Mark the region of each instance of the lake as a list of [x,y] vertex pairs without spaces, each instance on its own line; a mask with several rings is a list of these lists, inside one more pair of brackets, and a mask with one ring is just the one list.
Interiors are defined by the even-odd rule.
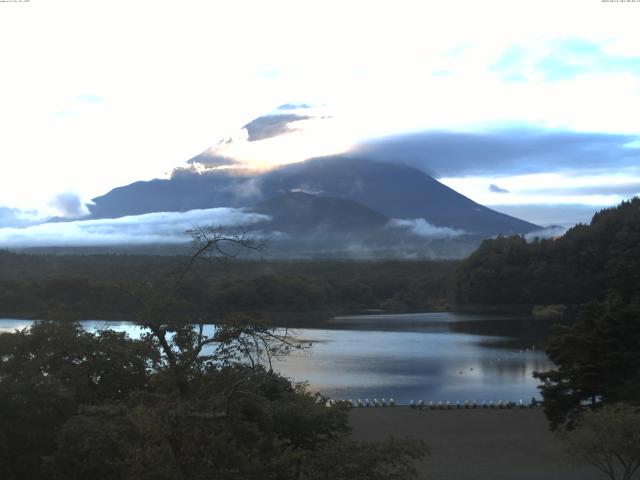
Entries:
[[[292,330],[298,338],[312,345],[309,349],[274,362],[274,368],[295,381],[308,381],[311,389],[335,399],[394,398],[397,403],[408,403],[412,400],[461,402],[468,401],[526,401],[534,396],[538,398],[537,381],[531,376],[534,371],[552,367],[543,350],[545,338],[552,322],[524,317],[501,315],[476,315],[440,312],[436,313],[349,316],[335,317],[322,328],[297,328]],[[0,331],[10,331],[28,326],[31,321],[2,319],[0,323]],[[141,330],[130,322],[109,322],[110,328],[127,332],[135,338]],[[82,324],[89,329],[105,327],[105,321],[87,321]]]

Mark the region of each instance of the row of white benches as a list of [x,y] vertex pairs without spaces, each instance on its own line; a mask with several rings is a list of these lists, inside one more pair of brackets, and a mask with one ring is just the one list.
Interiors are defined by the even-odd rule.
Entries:
[[[484,401],[480,402],[467,400],[463,402],[457,401],[454,404],[449,401],[430,402],[426,403],[422,400],[415,401],[411,400],[408,406],[413,409],[425,410],[423,409],[436,410],[459,409],[511,409],[518,408],[522,409],[529,408],[536,408],[541,403],[535,399],[531,399],[530,401],[525,403],[522,399],[518,402],[508,401]],[[387,401],[384,397],[380,400],[375,398],[371,401],[368,399],[363,400],[359,399],[355,400],[341,400],[335,401],[331,399],[327,400],[326,405],[333,406],[338,403],[345,403],[354,408],[383,407],[393,407],[397,405],[395,401],[392,397]]]

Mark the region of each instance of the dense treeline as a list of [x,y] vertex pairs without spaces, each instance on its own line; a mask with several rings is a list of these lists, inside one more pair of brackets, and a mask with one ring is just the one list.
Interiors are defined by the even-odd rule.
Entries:
[[551,336],[547,350],[550,359],[557,367],[551,370],[534,374],[542,381],[540,389],[545,401],[544,408],[552,428],[574,427],[585,410],[605,404],[628,403],[640,406],[640,311],[640,306],[636,304],[625,305],[607,302],[585,304],[580,310],[577,321],[571,325],[557,325]]
[[[344,312],[362,309],[378,309],[408,311],[444,308],[447,301],[448,287],[458,262],[447,261],[390,261],[368,262],[344,261],[254,261],[235,261],[232,268],[212,268],[203,260],[192,267],[196,275],[183,288],[190,289],[194,309],[213,311],[259,311],[263,313],[330,311]],[[34,255],[0,252],[0,315],[36,318],[116,319],[133,318],[139,306],[132,292],[137,285],[150,283],[159,288],[169,288],[176,275],[187,266],[188,256],[104,255]]]
[[602,210],[594,216],[590,225],[578,225],[559,238],[528,242],[522,237],[501,237],[484,241],[475,253],[461,264],[452,287],[452,298],[454,303],[480,305],[511,304],[529,305],[538,304],[557,304],[578,305],[591,301],[614,297],[625,304],[637,299],[640,292],[640,199],[635,198],[615,208]]
[[557,326],[550,339],[546,352],[557,368],[535,374],[542,382],[540,389],[543,395],[545,412],[553,428],[572,428],[579,425],[584,411],[606,404],[627,403],[640,406],[640,265],[640,198],[635,198],[614,208],[606,209],[596,214],[590,225],[576,226],[559,239],[526,242],[522,237],[499,238],[485,241],[475,253],[461,265],[453,283],[452,296],[456,303],[481,305],[504,304],[562,304],[570,306],[574,322],[570,325]]

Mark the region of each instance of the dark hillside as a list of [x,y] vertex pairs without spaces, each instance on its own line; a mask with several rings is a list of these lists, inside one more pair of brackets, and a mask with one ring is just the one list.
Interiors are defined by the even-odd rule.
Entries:
[[591,301],[600,301],[607,297],[627,303],[640,300],[640,198],[634,198],[615,207],[603,210],[596,214],[589,225],[578,225],[559,238],[528,243],[521,237],[501,237],[484,241],[476,252],[462,263],[453,285],[452,298],[457,304],[563,304],[576,305]]

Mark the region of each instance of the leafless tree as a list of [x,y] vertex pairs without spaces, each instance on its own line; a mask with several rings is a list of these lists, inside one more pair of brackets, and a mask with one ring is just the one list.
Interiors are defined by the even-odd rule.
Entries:
[[[263,367],[273,370],[273,360],[305,347],[294,339],[288,329],[276,329],[262,319],[236,313],[212,319],[211,312],[196,312],[180,292],[190,275],[194,273],[197,264],[201,262],[210,267],[228,269],[234,259],[248,252],[264,253],[267,245],[260,239],[243,230],[229,230],[215,226],[197,226],[188,232],[192,238],[192,252],[186,260],[185,265],[175,272],[175,281],[162,288],[149,282],[142,287],[143,294],[130,292],[140,303],[142,309],[137,321],[149,330],[148,335],[158,343],[169,369],[175,372],[181,389],[187,387],[186,376],[213,364],[221,366],[240,363],[247,364],[254,368]],[[211,327],[214,332],[207,332]]]
[[236,259],[240,255],[249,252],[263,253],[266,249],[266,243],[246,230],[228,229],[218,226],[196,226],[187,232],[192,238],[192,253],[187,264],[178,276],[176,282],[181,282],[187,274],[191,272],[196,262],[200,259],[210,262],[215,262],[220,266],[226,268],[232,260]]

